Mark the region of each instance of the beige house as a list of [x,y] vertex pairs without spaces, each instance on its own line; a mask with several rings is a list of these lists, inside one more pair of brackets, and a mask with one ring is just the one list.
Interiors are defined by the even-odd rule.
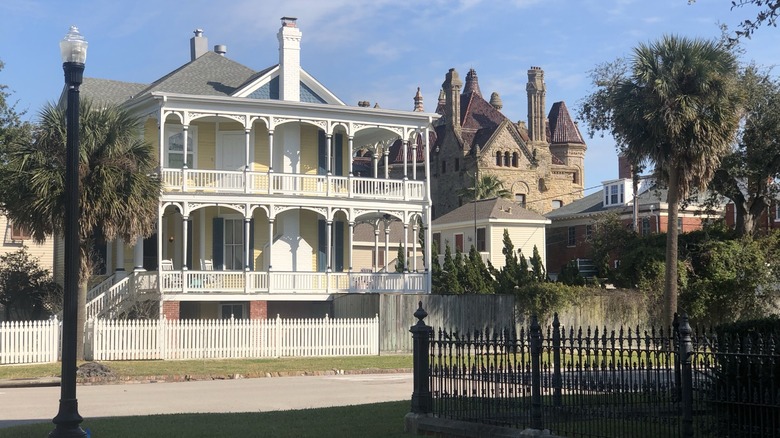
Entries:
[[453,255],[458,251],[467,254],[473,245],[480,252],[485,262],[490,261],[495,268],[499,269],[505,265],[503,237],[504,230],[507,230],[516,251],[520,249],[526,258],[531,258],[535,245],[542,259],[546,261],[545,242],[545,226],[550,224],[550,220],[535,212],[523,208],[515,202],[501,198],[492,198],[466,204],[438,218],[433,221],[433,240],[439,249],[440,258],[448,245]]
[[6,254],[14,252],[26,247],[29,254],[38,260],[40,267],[47,270],[52,274],[54,262],[54,239],[48,239],[42,244],[35,243],[26,229],[13,223],[4,215],[0,213],[0,228],[3,232],[2,246],[0,248],[0,254]]

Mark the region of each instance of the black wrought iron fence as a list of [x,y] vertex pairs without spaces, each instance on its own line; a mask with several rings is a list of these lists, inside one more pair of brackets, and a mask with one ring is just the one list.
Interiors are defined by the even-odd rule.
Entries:
[[411,328],[415,339],[415,388],[411,411],[462,421],[520,428],[550,429],[553,433],[567,437],[686,437],[780,437],[780,349],[773,336],[752,335],[732,338],[703,331],[692,332],[685,315],[669,330],[562,328],[556,315],[552,326],[543,331],[534,317],[529,329],[463,332],[434,330],[424,324],[422,304],[415,314],[420,322]]

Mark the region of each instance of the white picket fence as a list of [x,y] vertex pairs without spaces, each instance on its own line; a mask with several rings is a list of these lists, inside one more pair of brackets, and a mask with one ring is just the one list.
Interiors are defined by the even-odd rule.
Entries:
[[27,321],[0,322],[0,365],[5,364],[38,363],[56,362],[58,360],[60,340],[60,321],[55,317],[49,320]]
[[101,361],[117,360],[186,359],[205,359],[334,356],[379,355],[379,318],[333,319],[327,317],[320,319],[288,319],[250,320],[106,320],[98,319],[89,321],[87,354],[91,354],[91,360]]

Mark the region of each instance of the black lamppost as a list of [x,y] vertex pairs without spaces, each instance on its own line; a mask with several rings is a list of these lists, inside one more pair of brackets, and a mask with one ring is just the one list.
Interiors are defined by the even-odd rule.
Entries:
[[78,308],[79,252],[79,235],[78,226],[80,210],[78,173],[79,159],[79,87],[82,82],[88,44],[75,26],[71,26],[69,31],[60,43],[67,94],[66,120],[67,124],[64,233],[64,287],[62,337],[61,394],[58,413],[52,421],[57,427],[49,434],[49,438],[86,437],[86,433],[81,429],[80,424],[83,420],[78,411],[78,402],[76,396],[76,376],[77,335]]

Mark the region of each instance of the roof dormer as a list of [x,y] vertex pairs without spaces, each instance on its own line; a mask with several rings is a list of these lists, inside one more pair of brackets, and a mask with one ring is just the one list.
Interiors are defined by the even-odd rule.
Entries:
[[603,203],[604,207],[611,207],[622,206],[630,204],[633,197],[633,187],[631,179],[619,179],[602,182],[603,186]]

